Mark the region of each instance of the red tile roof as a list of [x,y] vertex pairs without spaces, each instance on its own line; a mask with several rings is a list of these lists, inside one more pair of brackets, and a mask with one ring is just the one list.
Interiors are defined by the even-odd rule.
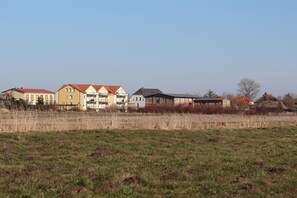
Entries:
[[58,91],[62,90],[64,88],[69,85],[70,86],[78,90],[79,91],[84,93],[91,85],[92,84],[64,84]]
[[104,86],[108,91],[112,93],[116,93],[116,91],[120,88],[122,87],[120,86],[111,86],[108,85]]
[[51,94],[54,93],[50,91],[45,89],[38,89],[24,88],[15,88],[15,90],[23,93],[44,93]]
[[81,91],[82,92],[86,92],[86,90],[92,85],[90,84],[70,84],[71,86]]
[[69,85],[70,86],[78,90],[83,93],[86,92],[87,89],[91,86],[93,86],[96,91],[98,91],[103,87],[104,87],[108,90],[107,91],[114,94],[120,87],[121,89],[121,86],[116,86],[104,85],[100,85],[84,84],[66,84],[68,85],[64,85],[57,91],[59,91]]
[[63,86],[59,88],[58,91],[59,91],[66,87],[67,86],[69,85],[63,84],[65,85],[61,85]]
[[103,87],[105,86],[102,85],[92,85],[97,92]]

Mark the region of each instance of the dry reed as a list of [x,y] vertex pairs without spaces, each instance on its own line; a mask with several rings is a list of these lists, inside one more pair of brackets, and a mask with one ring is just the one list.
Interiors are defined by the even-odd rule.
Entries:
[[0,132],[19,132],[42,131],[56,131],[79,130],[108,129],[138,129],[161,130],[193,130],[202,129],[225,128],[265,128],[291,126],[297,126],[297,115],[258,115],[254,116],[238,115],[211,115],[189,114],[136,114],[114,113],[66,112],[61,113],[55,112],[18,112],[12,112],[0,113]]

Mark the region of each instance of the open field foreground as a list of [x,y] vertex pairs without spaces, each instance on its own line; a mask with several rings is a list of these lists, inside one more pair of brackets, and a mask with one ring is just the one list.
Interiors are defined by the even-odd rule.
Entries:
[[147,114],[113,113],[78,112],[64,112],[60,113],[56,112],[18,112],[0,113],[0,132],[6,132],[55,131],[82,130],[107,129],[119,129],[170,130],[189,130],[223,128],[265,128],[291,126],[297,126],[297,114],[268,115],[255,115],[251,116],[243,115],[220,115],[184,114]]
[[194,131],[121,130],[105,130],[61,132],[1,133],[0,158],[0,197],[297,197],[297,127],[289,128],[259,129],[218,129]]

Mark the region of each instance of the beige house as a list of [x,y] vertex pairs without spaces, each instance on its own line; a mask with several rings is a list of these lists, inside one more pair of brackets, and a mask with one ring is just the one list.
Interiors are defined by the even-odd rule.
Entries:
[[22,88],[13,88],[2,92],[4,98],[5,97],[12,97],[16,99],[21,99],[25,100],[28,104],[32,105],[36,105],[38,101],[38,99],[42,99],[44,102],[44,104],[54,104],[55,100],[55,96],[54,93],[48,90],[44,89],[36,89],[26,88],[20,87]]
[[68,84],[62,86],[56,93],[56,101],[58,105],[67,109],[77,107],[82,110],[97,110],[95,111],[104,110],[110,108],[118,110],[127,110],[128,104],[128,93],[120,86],[101,85],[83,84]]

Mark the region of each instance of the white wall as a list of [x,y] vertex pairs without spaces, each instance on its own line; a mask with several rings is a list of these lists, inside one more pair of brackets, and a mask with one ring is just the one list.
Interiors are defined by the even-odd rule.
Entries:
[[[37,104],[37,99],[35,98],[39,97],[42,97],[44,102],[44,104],[53,104],[55,101],[55,94],[39,93],[25,93],[24,96],[24,100],[28,102],[28,104],[35,105]],[[31,95],[32,97],[33,95],[33,101],[32,99]],[[52,101],[50,97],[52,96]],[[47,95],[47,99],[46,101],[46,97]],[[29,100],[27,100],[28,98],[29,96]]]
[[143,95],[132,95],[130,98],[129,102],[130,104],[134,104],[136,109],[141,108],[145,108],[145,97],[144,99]]

